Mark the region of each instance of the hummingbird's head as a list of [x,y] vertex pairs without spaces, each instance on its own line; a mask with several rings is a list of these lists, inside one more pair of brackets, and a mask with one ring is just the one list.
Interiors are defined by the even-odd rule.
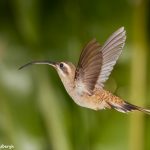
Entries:
[[76,69],[74,65],[70,62],[56,62],[55,65],[55,67],[57,71],[59,76],[64,84],[65,85],[66,84],[73,83],[75,74],[75,69]]
[[58,73],[61,78],[67,78],[74,77],[75,71],[75,66],[70,62],[56,62],[55,65],[55,67]]
[[76,69],[74,65],[70,62],[59,62],[43,61],[34,61],[30,62],[20,67],[19,70],[24,68],[25,67],[35,64],[46,64],[51,66],[56,69],[56,70],[58,73],[58,74],[62,81],[64,85],[66,84],[73,83],[75,74],[75,69]]

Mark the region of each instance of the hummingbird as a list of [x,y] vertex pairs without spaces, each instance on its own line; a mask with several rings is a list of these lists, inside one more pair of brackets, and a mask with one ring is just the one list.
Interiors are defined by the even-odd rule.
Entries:
[[109,77],[120,55],[125,44],[126,38],[126,32],[124,28],[125,27],[121,27],[110,36],[102,46],[98,42],[95,38],[88,42],[83,49],[80,55],[79,61],[77,66],[70,62],[60,61],[62,62],[42,61],[33,61],[26,64],[18,68],[21,69],[30,65],[37,64],[46,64],[52,66],[57,72],[67,92],[76,104],[80,105],[79,106],[95,110],[100,110],[108,108],[109,109],[114,109],[120,112],[126,113],[137,110],[145,113],[150,114],[150,109],[146,109],[132,104],[104,89],[104,84]]

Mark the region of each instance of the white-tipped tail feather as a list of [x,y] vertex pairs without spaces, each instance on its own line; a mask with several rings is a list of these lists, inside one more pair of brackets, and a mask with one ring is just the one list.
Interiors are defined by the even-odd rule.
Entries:
[[141,111],[142,112],[150,115],[150,109],[147,109],[134,105],[124,101],[125,102],[121,104],[109,103],[109,105],[114,109],[115,109],[120,112],[125,113],[131,112],[134,111]]

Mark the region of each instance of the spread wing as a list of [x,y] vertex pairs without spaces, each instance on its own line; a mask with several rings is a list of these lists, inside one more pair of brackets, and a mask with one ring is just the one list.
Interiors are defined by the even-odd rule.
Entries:
[[125,43],[126,37],[126,30],[125,32],[124,27],[122,27],[117,30],[117,31],[112,34],[104,44],[101,49],[102,55],[102,65],[101,69],[97,82],[95,86],[97,88],[101,88],[103,87],[103,83],[107,80],[110,74],[113,69],[114,65],[115,65],[117,60],[121,53]]
[[95,87],[95,85],[99,76],[102,64],[102,52],[100,51],[101,47],[97,41],[96,40],[95,38],[88,43],[82,51],[80,56],[78,64],[76,69],[75,76],[76,87],[79,93],[80,91],[81,95],[83,92],[87,92],[87,93],[91,94],[91,93]]

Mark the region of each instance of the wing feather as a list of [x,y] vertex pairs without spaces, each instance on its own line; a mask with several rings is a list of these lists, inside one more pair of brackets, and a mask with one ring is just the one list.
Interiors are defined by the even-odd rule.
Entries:
[[102,60],[103,58],[101,70],[95,87],[98,88],[102,88],[104,83],[108,78],[110,74],[113,69],[114,65],[115,65],[117,60],[121,53],[125,43],[126,37],[126,30],[125,32],[124,27],[120,27],[122,28],[119,28],[116,32],[112,34],[104,44],[101,49],[102,55]]
[[126,32],[124,29],[124,27],[121,27],[109,37],[102,47],[100,45],[96,40],[96,39],[91,40],[85,47],[82,51],[80,56],[78,64],[76,69],[75,76],[75,84],[80,93],[86,92],[91,94],[91,93],[94,89],[95,88],[103,88],[103,85],[104,83],[108,78],[122,51],[123,47],[125,43],[126,37]]
[[101,47],[97,41],[96,40],[95,38],[88,43],[82,51],[79,60],[79,62],[76,69],[75,76],[75,80],[77,88],[80,89],[81,94],[83,92],[91,93],[93,90],[97,81],[98,77],[99,76],[102,63],[102,55],[101,50],[100,52]]

